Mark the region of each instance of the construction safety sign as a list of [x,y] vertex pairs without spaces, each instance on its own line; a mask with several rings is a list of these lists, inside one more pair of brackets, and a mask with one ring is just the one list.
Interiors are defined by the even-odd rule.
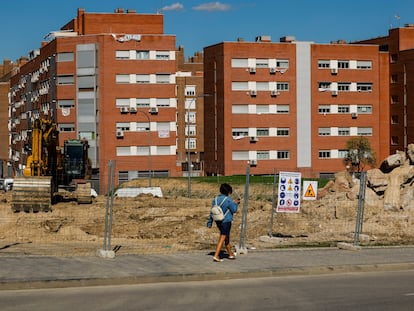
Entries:
[[304,188],[303,196],[303,200],[316,200],[317,196],[317,192],[318,182],[316,181],[303,181],[303,190]]
[[280,172],[279,177],[278,197],[278,201],[276,211],[279,212],[298,213],[300,208],[301,184],[301,174],[296,172]]

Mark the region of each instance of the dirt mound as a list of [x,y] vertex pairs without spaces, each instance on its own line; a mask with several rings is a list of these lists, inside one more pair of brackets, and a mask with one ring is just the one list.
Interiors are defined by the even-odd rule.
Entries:
[[[192,180],[191,187],[191,197],[188,198],[187,179],[152,179],[152,186],[161,188],[164,197],[154,197],[145,193],[133,198],[115,197],[113,203],[112,224],[112,235],[106,236],[107,242],[110,237],[111,247],[121,254],[199,250],[213,250],[218,236],[216,228],[208,229],[206,224],[212,199],[218,193],[219,183],[202,183]],[[235,197],[241,196],[240,212],[235,216],[232,234],[233,244],[238,245],[240,238],[241,212],[243,208],[247,209],[246,248],[262,248],[285,247],[296,245],[335,245],[340,241],[353,241],[353,237],[358,202],[350,199],[338,192],[326,194],[323,199],[315,201],[303,201],[299,214],[272,214],[272,200],[273,184],[251,184],[249,190],[248,201],[244,200],[245,185],[233,185]],[[59,255],[63,256],[90,255],[103,248],[105,236],[105,218],[107,207],[110,202],[106,196],[98,196],[92,204],[78,204],[74,202],[64,202],[53,206],[53,211],[48,213],[13,213],[10,206],[10,193],[1,193],[0,198],[0,255],[19,253],[35,255]],[[413,211],[388,212],[371,206],[365,210],[363,232],[367,237],[362,243],[371,244],[414,243]],[[136,180],[123,184],[123,187],[147,187],[148,180]],[[270,243],[260,238],[271,234],[272,238]]]

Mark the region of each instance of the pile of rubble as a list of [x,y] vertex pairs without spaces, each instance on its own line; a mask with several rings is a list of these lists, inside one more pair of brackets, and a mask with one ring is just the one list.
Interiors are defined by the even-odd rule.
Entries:
[[[409,144],[406,152],[398,152],[386,158],[382,163],[379,168],[373,169],[367,171],[367,187],[365,193],[365,206],[372,206],[381,207],[387,211],[410,210],[414,210],[414,144]],[[335,175],[335,181],[329,182],[324,188],[319,191],[319,197],[321,198],[329,193],[336,192],[345,192],[349,199],[354,200],[358,198],[360,187],[360,182],[345,170]]]

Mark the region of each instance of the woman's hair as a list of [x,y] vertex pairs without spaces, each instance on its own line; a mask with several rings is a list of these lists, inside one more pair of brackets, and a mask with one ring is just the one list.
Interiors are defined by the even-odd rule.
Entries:
[[220,193],[226,195],[226,196],[232,193],[232,188],[229,184],[225,183],[223,183],[222,185],[221,183],[220,189]]

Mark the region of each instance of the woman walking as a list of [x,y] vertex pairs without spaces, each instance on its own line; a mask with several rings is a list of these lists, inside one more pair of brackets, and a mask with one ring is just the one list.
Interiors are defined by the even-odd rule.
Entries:
[[[228,259],[234,259],[236,258],[231,248],[230,241],[230,237],[231,227],[233,219],[233,214],[237,212],[240,200],[233,200],[227,196],[232,193],[232,188],[228,183],[223,183],[220,187],[220,194],[212,200],[212,206],[216,205],[220,206],[223,211],[224,215],[224,219],[220,221],[216,221],[216,224],[220,232],[219,240],[218,241],[213,259],[213,261],[218,262],[224,261],[220,258],[220,254],[223,244],[224,244],[228,254]],[[212,227],[213,219],[214,218],[211,212],[207,223],[207,227],[210,228]]]

